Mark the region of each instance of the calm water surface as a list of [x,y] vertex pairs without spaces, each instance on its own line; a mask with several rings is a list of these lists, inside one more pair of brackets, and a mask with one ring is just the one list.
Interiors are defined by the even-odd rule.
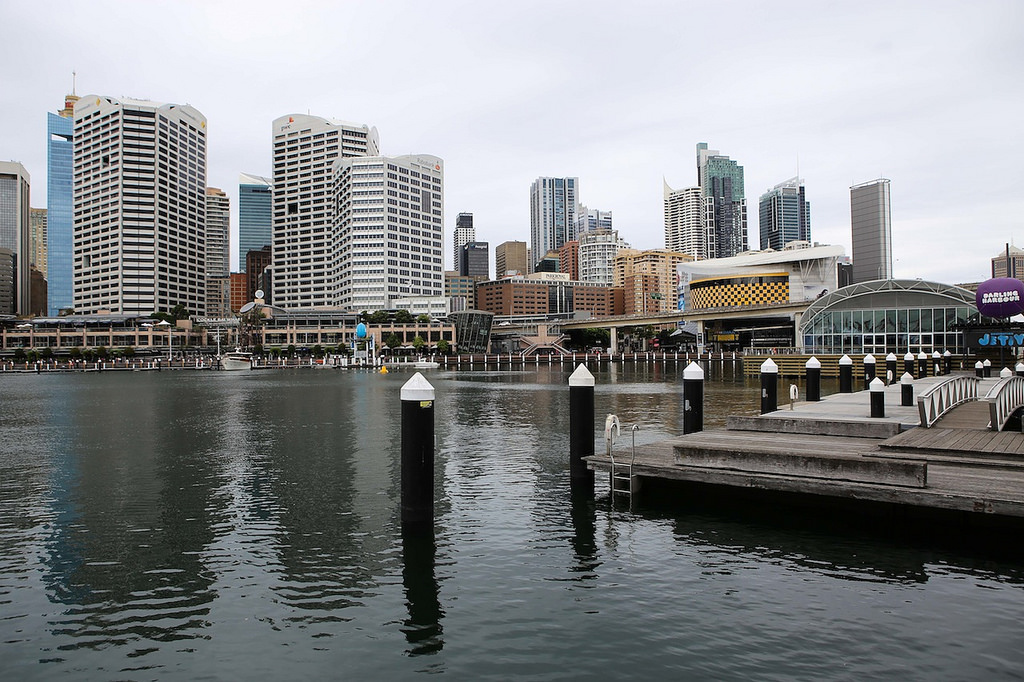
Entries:
[[[1024,672],[1024,566],[795,520],[705,511],[612,508],[600,476],[596,503],[572,503],[568,491],[568,376],[572,368],[555,366],[524,372],[427,372],[437,391],[436,529],[434,538],[402,538],[399,522],[399,390],[412,374],[300,370],[228,373],[163,372],[0,376],[0,679],[405,679],[429,672],[460,679],[949,679],[1020,679]],[[624,424],[639,423],[638,444],[680,433],[681,364],[596,371],[596,414],[617,413]],[[713,428],[729,413],[756,413],[759,390],[727,365],[708,368],[706,424]]]

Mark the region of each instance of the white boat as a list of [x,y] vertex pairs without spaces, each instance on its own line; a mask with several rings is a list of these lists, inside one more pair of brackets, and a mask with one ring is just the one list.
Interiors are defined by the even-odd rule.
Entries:
[[428,369],[437,368],[441,365],[437,362],[421,358],[414,363],[414,367],[418,369]]
[[236,349],[235,351],[226,353],[221,357],[221,368],[224,370],[244,370],[251,369],[252,363],[252,353],[243,351]]

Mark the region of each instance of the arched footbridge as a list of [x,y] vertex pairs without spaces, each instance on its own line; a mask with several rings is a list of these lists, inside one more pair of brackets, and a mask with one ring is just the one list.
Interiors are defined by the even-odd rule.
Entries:
[[1021,431],[1019,421],[1010,422],[1012,417],[1024,406],[1024,376],[1003,376],[997,379],[984,379],[976,376],[958,375],[949,377],[923,391],[917,398],[921,426],[928,428],[936,426],[948,429],[954,428],[977,430],[1004,431],[1011,422]]

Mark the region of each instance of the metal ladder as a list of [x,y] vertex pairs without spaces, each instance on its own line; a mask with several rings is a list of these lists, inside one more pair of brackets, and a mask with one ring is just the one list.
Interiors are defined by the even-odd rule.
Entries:
[[632,433],[632,443],[631,456],[628,463],[616,461],[613,450],[614,441],[620,434],[620,423],[617,415],[610,415],[606,417],[605,429],[606,451],[611,463],[609,484],[612,501],[614,501],[616,494],[625,497],[632,503],[634,490],[634,479],[632,471],[635,460],[635,434],[639,429],[639,425],[634,424],[631,429]]

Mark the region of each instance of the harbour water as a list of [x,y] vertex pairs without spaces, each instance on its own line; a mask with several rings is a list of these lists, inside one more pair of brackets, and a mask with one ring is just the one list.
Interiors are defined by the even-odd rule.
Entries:
[[[434,538],[403,538],[399,522],[399,390],[412,373],[376,374],[362,371],[154,372],[2,376],[0,385],[0,680],[404,679],[437,673],[454,679],[826,679],[983,680],[1020,679],[1024,664],[1024,567],[1016,562],[844,525],[772,512],[664,505],[632,511],[610,504],[601,478],[595,503],[572,502],[568,488],[568,365],[520,371],[425,372],[437,391],[436,524]],[[596,414],[616,413],[626,427],[617,447],[627,448],[633,423],[638,444],[680,434],[681,362],[596,369]],[[729,362],[708,369],[706,426],[721,425],[727,413],[757,413],[758,387]]]

